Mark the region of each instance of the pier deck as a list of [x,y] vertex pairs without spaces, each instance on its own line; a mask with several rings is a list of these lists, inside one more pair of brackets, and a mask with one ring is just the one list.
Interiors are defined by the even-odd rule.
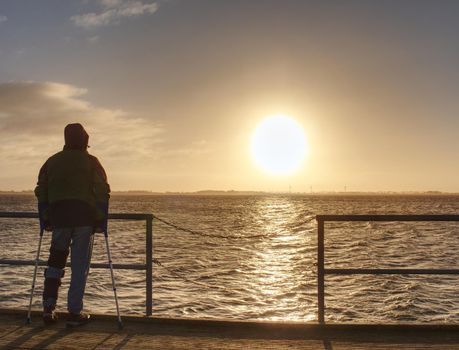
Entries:
[[387,325],[357,325],[335,324],[320,325],[312,323],[257,322],[217,320],[197,320],[133,317],[123,317],[125,325],[124,330],[118,330],[115,316],[94,315],[92,321],[87,325],[72,329],[66,329],[64,318],[55,326],[43,326],[39,313],[34,313],[31,325],[24,325],[25,312],[14,310],[0,310],[0,349],[136,349],[223,349],[227,350],[252,349],[304,349],[344,350],[351,349],[459,349],[459,326]]

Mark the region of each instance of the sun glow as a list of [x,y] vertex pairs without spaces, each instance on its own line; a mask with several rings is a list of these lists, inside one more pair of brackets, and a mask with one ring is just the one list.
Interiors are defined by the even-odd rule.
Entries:
[[289,175],[299,168],[303,160],[309,151],[304,131],[301,125],[292,118],[282,115],[276,115],[265,119],[259,123],[253,134],[251,144],[251,153],[256,164],[265,171],[274,175]]

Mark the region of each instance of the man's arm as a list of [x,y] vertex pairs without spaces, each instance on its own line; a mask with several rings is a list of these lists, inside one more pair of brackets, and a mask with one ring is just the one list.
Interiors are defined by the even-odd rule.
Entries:
[[48,175],[47,162],[45,162],[41,168],[39,172],[38,180],[37,185],[34,191],[38,201],[38,207],[40,223],[40,228],[43,230],[51,230],[51,226],[49,220],[49,216],[48,209],[49,205],[48,198]]
[[94,171],[93,172],[93,188],[96,201],[96,219],[95,228],[96,232],[102,232],[107,229],[108,209],[108,204],[110,195],[110,187],[107,181],[107,176],[105,171],[103,167],[97,158],[91,155],[91,160]]

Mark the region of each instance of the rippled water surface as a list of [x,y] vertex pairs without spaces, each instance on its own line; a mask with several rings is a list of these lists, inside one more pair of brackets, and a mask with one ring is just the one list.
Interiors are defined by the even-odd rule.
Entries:
[[[176,230],[159,222],[154,222],[154,257],[159,259],[164,267],[154,266],[153,313],[158,316],[313,321],[317,316],[317,277],[316,273],[317,227],[314,216],[320,214],[459,214],[459,196],[330,196],[288,195],[254,196],[115,196],[111,199],[111,212],[152,213],[177,225],[211,235],[225,236],[229,238],[201,236]],[[428,323],[459,322],[459,276],[445,275],[390,275],[376,276],[359,275],[355,276],[326,276],[326,320],[331,321],[362,322],[424,322]],[[326,268],[389,268],[459,268],[459,224],[454,222],[386,223],[326,223]],[[34,260],[38,242],[38,225],[35,219],[0,219],[0,258]],[[115,263],[145,263],[145,223],[129,221],[111,221],[109,227],[113,259]],[[26,308],[33,270],[32,266],[0,266],[0,307]],[[142,314],[145,310],[145,271],[116,270],[121,309],[124,314]],[[109,271],[105,269],[91,269],[84,307],[94,312],[115,312]],[[35,211],[35,198],[28,195],[1,195],[0,211]],[[93,262],[106,262],[103,236],[96,236]],[[42,291],[43,268],[40,268],[34,306],[40,308],[40,295]],[[59,309],[64,309],[69,272],[61,289]],[[42,259],[47,259],[50,238],[48,233],[44,239]]]

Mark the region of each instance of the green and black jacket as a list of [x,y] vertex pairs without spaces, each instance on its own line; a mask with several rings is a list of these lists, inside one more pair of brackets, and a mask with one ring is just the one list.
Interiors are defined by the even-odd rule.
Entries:
[[57,153],[48,159],[40,169],[35,194],[39,203],[48,203],[49,207],[43,214],[45,220],[49,220],[53,228],[85,226],[96,226],[105,220],[107,213],[102,208],[108,208],[108,204],[110,189],[105,171],[97,158],[89,154],[86,150],[65,149]]

